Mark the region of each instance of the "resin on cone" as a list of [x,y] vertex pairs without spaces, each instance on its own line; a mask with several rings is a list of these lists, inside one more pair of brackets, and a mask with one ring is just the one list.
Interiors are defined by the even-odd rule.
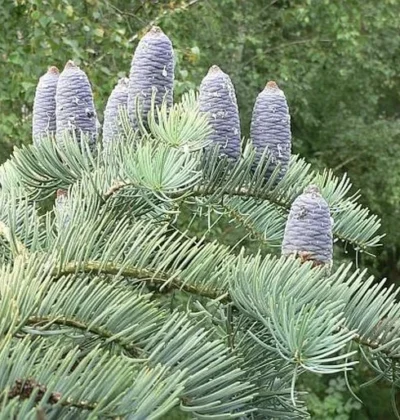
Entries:
[[82,134],[87,135],[92,146],[96,141],[98,129],[97,117],[94,105],[92,89],[87,76],[80,68],[75,65],[73,61],[68,61],[63,71],[60,75],[57,87],[56,98],[56,112],[57,134],[57,140],[62,143],[65,133],[75,134],[77,140],[80,141]]
[[291,152],[291,140],[290,117],[287,101],[283,92],[274,81],[269,81],[262,92],[257,97],[253,110],[251,125],[250,135],[252,143],[256,150],[256,155],[259,159],[267,147],[271,158],[269,174],[276,168],[277,164],[280,164],[280,170],[278,180],[282,178],[286,172],[289,164]]
[[126,108],[128,99],[128,90],[129,78],[123,78],[118,81],[118,83],[113,90],[107,102],[104,114],[103,133],[103,144],[106,149],[109,146],[113,140],[117,139],[121,131],[119,116],[121,109]]
[[219,144],[221,152],[225,155],[235,160],[240,156],[241,148],[241,134],[239,114],[236,96],[234,87],[230,77],[217,66],[213,65],[210,69],[207,75],[202,81],[200,86],[199,105],[200,111],[208,114],[208,120],[213,130],[209,140],[214,144]]
[[160,106],[165,99],[168,108],[172,106],[173,100],[174,66],[174,53],[171,41],[163,32],[159,27],[153,27],[140,41],[137,47],[132,60],[129,78],[128,101],[128,112],[135,128],[138,127],[137,115],[141,118],[144,124],[146,125],[148,113],[151,109],[153,99],[155,106]]
[[56,130],[56,90],[59,77],[59,70],[53,66],[48,69],[47,73],[40,77],[36,90],[34,101],[33,110],[32,135],[34,144],[39,144],[44,137],[55,134]]
[[333,249],[332,221],[328,204],[321,195],[318,186],[312,185],[303,190],[305,192],[295,199],[291,207],[285,229],[282,247],[282,255],[287,256],[294,256],[301,259],[301,261],[312,261],[315,266],[323,265],[330,266],[332,261]]

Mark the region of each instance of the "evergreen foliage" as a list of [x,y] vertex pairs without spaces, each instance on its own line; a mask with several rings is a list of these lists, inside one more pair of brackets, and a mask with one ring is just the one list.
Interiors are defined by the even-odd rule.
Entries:
[[[400,305],[396,300],[397,291],[350,265],[334,266],[331,274],[319,265],[301,258],[254,253],[242,246],[231,247],[191,235],[189,223],[185,231],[175,225],[185,205],[195,209],[199,218],[215,214],[236,215],[235,221],[261,243],[281,244],[288,218],[300,203],[305,188],[315,184],[325,214],[335,220],[330,233],[325,219],[323,233],[337,242],[343,241],[366,253],[380,244],[380,220],[359,203],[359,195],[351,195],[348,177],[336,178],[331,171],[315,172],[303,158],[292,155],[283,177],[268,148],[261,153],[249,140],[234,161],[209,139],[218,132],[193,91],[173,105],[166,97],[160,105],[155,91],[143,116],[128,107],[119,111],[121,130],[118,141],[111,141],[105,154],[99,141],[94,151],[93,125],[79,127],[58,143],[51,132],[41,142],[19,148],[0,168],[0,419],[43,417],[53,419],[106,418],[157,419],[175,407],[195,418],[211,419],[307,418],[308,414],[296,382],[304,372],[348,375],[361,358],[395,387],[399,384],[398,361],[400,354]],[[318,220],[307,218],[311,231]],[[132,112],[139,124],[132,124]],[[299,234],[308,233],[305,224]]]

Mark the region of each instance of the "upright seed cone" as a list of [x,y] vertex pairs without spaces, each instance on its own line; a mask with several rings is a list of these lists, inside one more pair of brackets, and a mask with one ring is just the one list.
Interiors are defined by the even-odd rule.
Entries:
[[295,199],[291,207],[285,230],[282,248],[282,255],[287,256],[294,256],[299,258],[303,261],[313,261],[314,265],[323,265],[330,266],[332,261],[333,249],[332,224],[329,207],[326,201],[321,195],[318,186],[312,185],[303,190],[305,192]]
[[118,83],[113,90],[107,102],[104,114],[103,133],[103,144],[106,149],[111,143],[111,142],[117,138],[121,130],[119,118],[119,113],[121,109],[127,107],[128,95],[128,90],[129,78],[123,78],[118,81]]
[[168,107],[172,107],[173,97],[174,67],[174,53],[171,41],[163,32],[159,27],[153,27],[140,41],[137,47],[132,60],[129,79],[128,102],[128,112],[135,128],[138,126],[137,118],[138,114],[146,125],[148,113],[151,109],[153,94],[155,106],[160,106],[165,98]]
[[213,130],[210,139],[214,144],[219,144],[221,152],[231,158],[236,159],[240,156],[241,142],[241,135],[239,114],[235,90],[232,82],[229,76],[222,71],[219,67],[214,65],[210,68],[208,73],[201,83],[200,88],[199,103],[200,111],[208,113],[209,117],[209,122]]
[[280,164],[280,170],[278,180],[282,178],[286,172],[288,167],[291,153],[291,142],[290,115],[285,95],[275,82],[269,81],[262,92],[258,96],[255,103],[252,116],[250,135],[253,144],[256,149],[256,155],[259,159],[267,147],[271,157],[271,164],[269,174],[276,168],[277,164]]
[[68,193],[66,190],[58,189],[56,193],[56,202],[55,200],[56,213],[57,225],[60,230],[68,225],[71,218],[71,208],[68,197]]
[[87,135],[92,146],[96,142],[98,128],[97,123],[97,117],[94,105],[93,96],[89,80],[85,72],[75,65],[73,61],[68,61],[63,71],[60,75],[57,87],[56,100],[57,140],[61,143],[66,132],[75,135],[79,142],[82,134]]
[[56,90],[59,77],[59,70],[53,66],[48,69],[47,73],[40,78],[37,86],[34,100],[33,111],[32,132],[34,144],[39,144],[42,138],[47,136],[49,134],[55,134],[56,130]]

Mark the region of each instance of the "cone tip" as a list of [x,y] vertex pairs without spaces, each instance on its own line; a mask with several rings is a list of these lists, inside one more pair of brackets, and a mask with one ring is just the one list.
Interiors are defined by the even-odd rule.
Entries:
[[280,89],[275,81],[268,81],[265,87],[266,90],[280,90]]
[[49,74],[53,74],[58,75],[59,73],[59,69],[55,66],[50,66],[48,69],[47,73]]
[[222,72],[222,71],[219,66],[215,65],[213,65],[209,68],[208,75],[216,74],[220,72]]
[[304,189],[304,194],[316,194],[320,195],[321,194],[320,189],[317,185],[313,184],[308,186]]
[[164,34],[164,33],[160,27],[156,26],[152,26],[150,30],[148,31],[146,35],[153,35],[158,36]]
[[67,197],[67,190],[59,189],[58,189],[56,193],[57,198],[62,197]]
[[69,69],[77,68],[76,64],[73,62],[75,61],[69,60],[66,64],[64,68],[64,70]]
[[118,86],[122,86],[123,87],[128,86],[129,82],[129,78],[125,77],[118,79]]

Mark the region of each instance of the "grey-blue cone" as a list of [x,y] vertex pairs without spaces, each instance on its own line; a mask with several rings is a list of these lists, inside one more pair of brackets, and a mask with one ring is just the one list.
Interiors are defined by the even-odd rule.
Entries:
[[50,134],[55,134],[56,130],[56,90],[59,77],[59,70],[53,66],[48,69],[47,73],[40,78],[37,86],[34,100],[33,111],[32,132],[34,144],[39,144],[42,138]]
[[76,138],[80,141],[82,133],[89,137],[89,141],[92,145],[96,142],[98,128],[97,123],[97,117],[94,105],[92,90],[88,78],[84,72],[71,61],[68,61],[63,71],[60,75],[57,87],[56,98],[57,141],[62,143],[65,133],[75,134]]
[[233,159],[237,159],[240,155],[241,149],[241,134],[239,114],[235,90],[232,82],[229,76],[222,71],[219,67],[214,65],[210,69],[207,75],[202,81],[200,86],[199,105],[200,111],[209,114],[208,119],[213,131],[210,137],[211,142],[220,145],[220,149],[223,154]]
[[103,133],[103,145],[106,149],[110,145],[112,141],[118,137],[121,131],[121,127],[119,119],[119,114],[122,109],[127,107],[128,95],[128,88],[129,78],[123,78],[118,81],[118,83],[113,90],[107,102],[104,114]]
[[281,165],[278,179],[282,178],[286,172],[289,164],[291,152],[291,142],[290,115],[285,95],[275,82],[269,81],[262,92],[258,96],[255,103],[252,116],[250,135],[252,143],[256,150],[256,155],[259,159],[267,147],[270,153],[271,161],[271,172],[275,169],[278,163]]
[[299,258],[303,261],[311,261],[316,265],[330,265],[332,261],[333,250],[332,221],[328,204],[321,195],[318,186],[312,185],[303,190],[305,192],[295,199],[291,207],[285,230],[282,248],[282,255],[287,256],[294,256]]
[[154,96],[154,106],[160,106],[165,98],[167,106],[171,108],[173,101],[174,63],[174,53],[171,41],[163,32],[159,27],[153,27],[140,41],[137,47],[132,60],[129,78],[128,109],[129,114],[135,128],[138,126],[137,120],[137,116],[140,116],[146,125],[148,112],[151,110],[153,94]]

